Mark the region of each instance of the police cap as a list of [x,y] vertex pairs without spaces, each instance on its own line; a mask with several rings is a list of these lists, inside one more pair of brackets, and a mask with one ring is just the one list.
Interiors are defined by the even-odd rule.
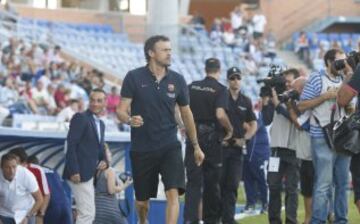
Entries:
[[234,76],[238,76],[241,80],[241,70],[237,67],[232,67],[228,69],[227,72],[227,79],[229,79]]

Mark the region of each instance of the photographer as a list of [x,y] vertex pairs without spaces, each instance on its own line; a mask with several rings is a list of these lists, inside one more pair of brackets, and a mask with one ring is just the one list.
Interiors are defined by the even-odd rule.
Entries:
[[[268,216],[270,224],[281,223],[281,201],[282,181],[285,176],[286,179],[285,184],[286,202],[285,200],[286,223],[297,223],[297,207],[298,201],[297,190],[297,186],[299,179],[299,171],[298,162],[294,148],[290,147],[292,139],[290,137],[290,133],[294,126],[290,121],[288,112],[284,103],[281,103],[278,96],[279,92],[275,90],[285,89],[290,90],[292,81],[299,77],[299,72],[295,69],[289,69],[284,71],[281,76],[283,81],[272,88],[271,100],[268,102],[264,102],[263,111],[262,109],[265,118],[271,118],[273,122],[270,131],[271,145],[271,156],[269,162],[269,166],[268,181],[270,194],[269,203]],[[280,84],[284,86],[280,88]]]
[[[234,218],[235,216],[235,208],[237,197],[237,192],[240,180],[241,180],[243,167],[243,149],[246,141],[250,140],[255,133],[257,129],[256,117],[252,109],[252,105],[251,100],[240,92],[241,77],[241,73],[240,69],[236,67],[233,67],[227,70],[227,78],[229,86],[229,107],[227,113],[231,123],[234,129],[232,139],[223,142],[223,156],[221,180],[222,212],[222,224],[232,224],[236,223]],[[243,128],[245,123],[247,123],[248,129]]]
[[304,199],[305,217],[304,224],[309,224],[311,217],[311,209],[313,188],[314,176],[314,170],[312,162],[311,147],[311,142],[309,133],[310,129],[310,111],[306,111],[301,114],[298,110],[297,106],[299,99],[299,97],[302,92],[306,82],[306,79],[302,77],[298,77],[292,84],[292,90],[288,92],[286,96],[290,96],[286,99],[287,108],[289,112],[290,120],[292,121],[296,128],[293,133],[294,138],[294,147],[296,151],[296,156],[300,161],[300,179],[301,193]]
[[347,197],[348,173],[350,158],[347,156],[339,154],[332,150],[327,141],[327,137],[323,129],[327,125],[331,123],[332,112],[335,105],[335,99],[337,94],[337,90],[341,85],[343,80],[342,75],[347,74],[347,70],[343,68],[339,69],[337,65],[336,61],[345,59],[345,54],[339,49],[332,49],[327,51],[324,57],[324,61],[326,66],[326,70],[312,75],[307,82],[302,93],[298,107],[300,111],[310,110],[312,116],[310,120],[310,128],[311,144],[315,174],[311,223],[326,223],[329,206],[329,194],[334,184],[335,190],[335,223],[347,223]]
[[[360,68],[359,64],[360,58],[360,53],[356,52],[358,53],[353,53],[349,58],[355,63],[349,63],[352,64],[351,69],[355,71],[354,73],[350,72],[348,76],[346,76],[343,84],[339,90],[337,96],[337,103],[342,107],[346,107],[352,100],[356,96],[358,96],[357,105],[357,109],[356,113],[359,113],[359,106],[360,100],[359,102],[360,86]],[[351,161],[350,168],[352,174],[352,178],[354,194],[354,200],[358,210],[360,213],[360,154],[357,154],[352,157]],[[347,65],[349,60],[349,59],[345,61]]]

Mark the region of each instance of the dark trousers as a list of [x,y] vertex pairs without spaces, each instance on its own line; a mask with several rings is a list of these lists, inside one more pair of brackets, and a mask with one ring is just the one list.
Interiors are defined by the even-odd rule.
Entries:
[[285,200],[286,224],[296,224],[297,222],[298,193],[297,189],[299,180],[299,163],[296,157],[295,151],[293,150],[281,148],[272,148],[272,156],[276,156],[280,158],[280,163],[279,172],[268,172],[268,181],[270,193],[268,216],[270,224],[281,224],[281,208],[282,204],[281,199],[281,195],[283,179],[285,180]]
[[221,175],[221,186],[222,218],[222,224],[232,224],[236,223],[234,218],[235,214],[235,208],[237,197],[237,192],[242,175],[243,163],[242,148],[236,147],[225,147],[223,150],[223,163]]
[[265,169],[268,167],[265,167],[265,158],[253,156],[250,159],[247,155],[244,159],[243,178],[246,195],[247,202],[246,203],[247,206],[251,206],[255,205],[258,199],[258,195],[260,200],[263,206],[268,204],[268,188],[265,176]]
[[219,223],[221,214],[220,186],[221,162],[222,157],[221,146],[219,139],[213,129],[202,129],[198,127],[198,137],[199,143],[205,155],[205,159],[202,165],[198,168],[194,161],[193,148],[191,144],[187,144],[186,151],[185,162],[187,177],[185,200],[184,217],[185,223],[195,224],[199,222],[199,205],[202,198],[203,207],[202,218],[205,224],[214,224]]
[[0,215],[0,223],[3,224],[15,224],[15,220],[14,219],[9,217],[5,217]]
[[360,200],[360,154],[357,154],[352,157],[351,162],[350,168],[352,176],[353,188],[354,194],[354,198],[355,202],[359,200]]

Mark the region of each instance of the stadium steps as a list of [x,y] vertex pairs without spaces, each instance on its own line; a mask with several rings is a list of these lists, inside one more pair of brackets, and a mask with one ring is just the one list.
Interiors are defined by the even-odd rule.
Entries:
[[277,49],[277,55],[285,61],[285,64],[287,64],[289,68],[295,68],[299,69],[299,68],[303,69],[306,74],[310,74],[310,71],[306,64],[298,58],[296,54],[294,52],[286,50]]

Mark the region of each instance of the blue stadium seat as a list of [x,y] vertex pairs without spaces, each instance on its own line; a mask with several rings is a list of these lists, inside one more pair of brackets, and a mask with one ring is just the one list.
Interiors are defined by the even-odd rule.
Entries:
[[340,39],[340,37],[338,33],[329,33],[328,37],[329,41],[339,41]]

